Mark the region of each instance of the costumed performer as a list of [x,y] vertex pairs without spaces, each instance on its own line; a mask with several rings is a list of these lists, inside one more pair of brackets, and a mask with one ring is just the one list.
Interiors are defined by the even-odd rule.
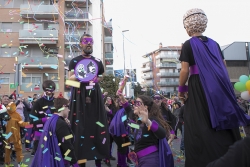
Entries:
[[[93,38],[88,34],[83,34],[80,40],[80,46],[82,49],[82,55],[76,57],[71,60],[69,64],[69,80],[76,81],[80,81],[80,88],[74,87],[71,88],[71,95],[69,119],[71,123],[71,127],[76,137],[74,145],[76,155],[78,160],[82,162],[87,159],[88,160],[95,160],[96,166],[99,167],[101,166],[101,160],[106,158],[110,156],[109,139],[108,127],[107,120],[107,115],[105,111],[104,104],[100,87],[97,81],[101,81],[101,77],[104,72],[103,64],[101,60],[91,55],[93,51]],[[81,163],[80,166],[85,167],[85,163]]]
[[[222,156],[227,152],[230,145],[241,139],[239,131],[239,126],[250,124],[250,117],[245,114],[238,106],[232,85],[229,78],[224,57],[217,42],[201,34],[206,30],[208,20],[206,15],[203,10],[195,8],[187,11],[183,18],[183,23],[187,33],[192,38],[183,44],[181,54],[179,59],[181,62],[181,68],[179,82],[179,99],[186,99],[185,106],[184,120],[185,153],[186,156],[185,167],[201,167],[205,166],[210,162]],[[188,90],[188,98],[184,95]],[[188,86],[185,85],[188,79]]]

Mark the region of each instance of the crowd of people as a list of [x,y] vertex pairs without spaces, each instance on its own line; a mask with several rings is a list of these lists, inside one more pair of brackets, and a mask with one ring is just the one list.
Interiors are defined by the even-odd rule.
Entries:
[[[237,102],[226,68],[226,63],[217,43],[213,40],[202,35],[207,25],[207,15],[200,9],[190,9],[184,16],[183,21],[184,27],[191,39],[186,41],[183,45],[180,59],[182,67],[180,73],[180,81],[178,91],[178,96],[171,100],[159,94],[151,96],[141,95],[132,100],[125,97],[122,92],[127,79],[122,80],[115,96],[109,96],[108,92],[102,93],[99,83],[104,72],[102,61],[92,55],[94,42],[90,34],[84,34],[80,39],[80,45],[83,54],[72,59],[69,65],[69,75],[67,84],[71,86],[71,98],[66,100],[61,93],[56,98],[54,94],[56,86],[52,80],[43,81],[42,87],[44,92],[41,97],[36,96],[21,99],[14,91],[10,96],[2,95],[0,109],[2,134],[1,135],[1,157],[6,167],[12,166],[11,160],[16,159],[20,167],[28,166],[23,163],[22,144],[25,144],[26,151],[31,151],[33,158],[30,167],[85,167],[88,160],[94,160],[96,167],[100,167],[103,160],[107,166],[111,166],[110,161],[117,159],[117,167],[126,167],[131,163],[139,167],[174,167],[174,161],[171,146],[172,141],[177,138],[178,129],[182,135],[180,150],[185,157],[185,167],[220,167],[224,166],[231,167],[250,167],[250,139],[246,132],[250,123],[250,117],[247,113],[248,107],[239,98]],[[112,155],[112,142],[117,144],[117,155]],[[243,127],[246,137],[242,140],[239,127]]]

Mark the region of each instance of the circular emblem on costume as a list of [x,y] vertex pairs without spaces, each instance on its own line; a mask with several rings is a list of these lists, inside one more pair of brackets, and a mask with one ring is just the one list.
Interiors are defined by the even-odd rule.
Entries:
[[76,77],[80,82],[84,82],[85,83],[89,82],[94,79],[97,75],[98,71],[98,66],[96,62],[92,59],[84,59],[80,61],[79,61],[76,66],[74,72]]

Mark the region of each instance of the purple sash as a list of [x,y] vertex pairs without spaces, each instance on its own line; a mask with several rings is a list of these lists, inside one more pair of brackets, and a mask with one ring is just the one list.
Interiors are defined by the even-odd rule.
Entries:
[[217,43],[208,37],[208,41],[203,41],[196,37],[191,37],[190,41],[196,65],[198,69],[199,73],[200,80],[205,93],[206,98],[208,105],[212,127],[218,130],[231,129],[250,124],[250,116],[246,115],[238,105],[236,99],[233,89],[232,85],[229,78],[227,70],[225,66]]
[[199,68],[195,65],[191,66],[190,67],[190,75],[199,74],[198,69]]

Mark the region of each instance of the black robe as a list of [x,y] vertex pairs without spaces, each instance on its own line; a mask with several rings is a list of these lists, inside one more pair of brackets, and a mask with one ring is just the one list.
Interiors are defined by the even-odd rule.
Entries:
[[[71,123],[71,127],[75,135],[75,141],[74,146],[76,155],[79,160],[85,159],[90,160],[101,159],[106,158],[110,156],[109,139],[108,127],[107,120],[107,114],[105,110],[103,101],[102,94],[99,84],[97,82],[93,87],[93,89],[85,89],[90,84],[86,83],[81,83],[80,88],[71,87],[71,95],[70,108],[69,119]],[[81,55],[72,59],[69,65],[69,71],[74,70],[77,63],[85,58]],[[98,75],[102,75],[104,72],[104,68],[102,62],[98,59],[91,56],[90,60],[91,59],[97,63],[98,67]],[[95,123],[99,122],[104,125],[104,128]]]

